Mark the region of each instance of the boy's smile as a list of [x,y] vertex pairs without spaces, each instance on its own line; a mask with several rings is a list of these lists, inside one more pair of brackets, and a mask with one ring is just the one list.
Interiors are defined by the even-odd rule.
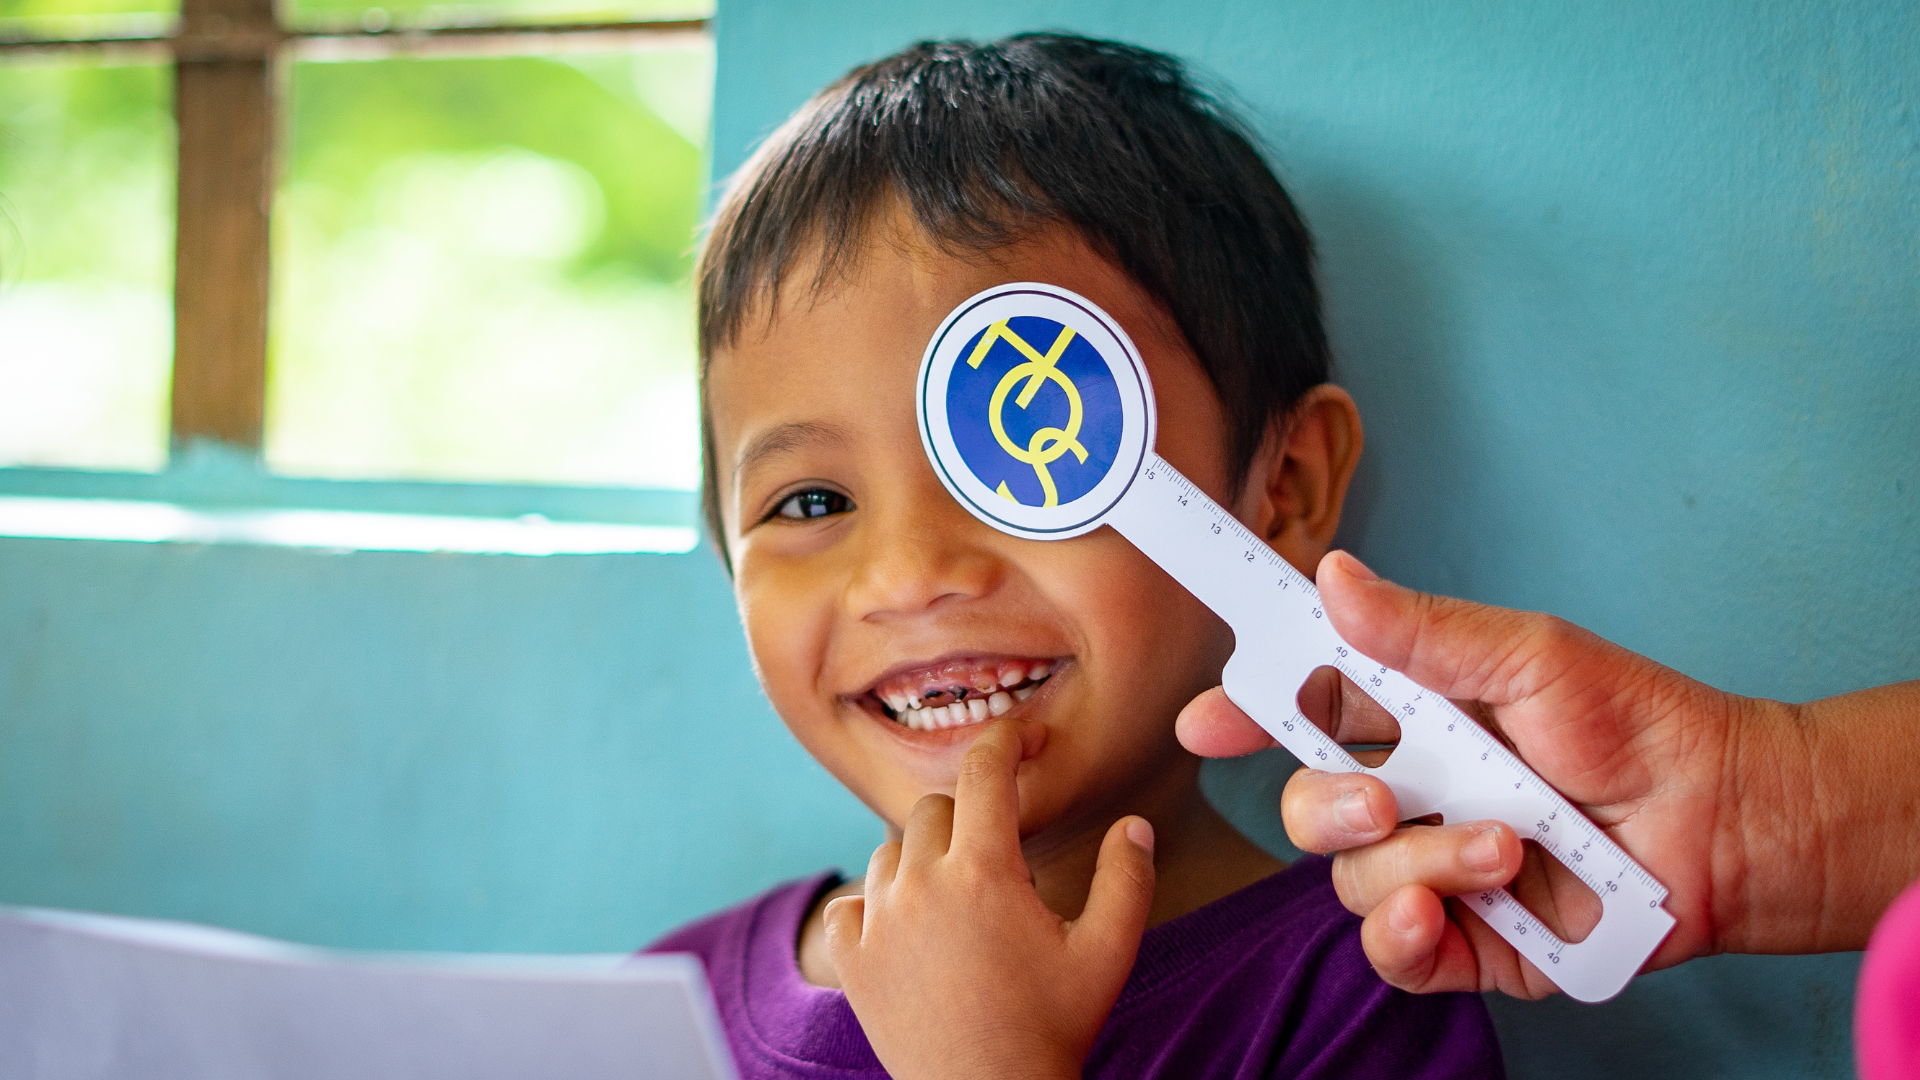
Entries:
[[985,720],[1005,716],[1045,726],[1020,773],[1022,835],[1030,838],[1056,824],[1084,822],[1097,833],[1125,812],[1167,811],[1192,788],[1198,763],[1173,740],[1172,720],[1186,701],[1215,684],[1232,642],[1224,624],[1109,528],[1075,540],[1040,542],[1008,537],[973,519],[945,492],[924,456],[916,426],[912,386],[927,340],[953,306],[983,288],[1010,280],[1048,281],[1080,293],[1112,313],[1136,340],[1157,390],[1161,454],[1219,499],[1227,498],[1221,411],[1206,377],[1172,322],[1138,285],[1066,229],[1043,230],[1014,248],[964,258],[932,248],[897,220],[877,225],[861,259],[814,296],[808,266],[795,272],[770,320],[762,308],[732,347],[715,351],[707,382],[718,485],[740,607],[761,680],[776,708],[808,750],[882,817],[897,826],[922,794],[952,791],[960,759]]

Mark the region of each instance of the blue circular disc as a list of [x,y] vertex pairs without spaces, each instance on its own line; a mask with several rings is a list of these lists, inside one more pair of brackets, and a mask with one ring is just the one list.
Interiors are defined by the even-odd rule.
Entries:
[[1034,538],[1062,538],[1089,532],[1127,489],[1152,443],[1153,415],[1150,384],[1136,349],[1112,319],[1086,299],[1054,285],[1011,283],[978,293],[953,311],[930,342],[922,366],[918,404],[924,445],[944,484],[972,513],[1003,531]]

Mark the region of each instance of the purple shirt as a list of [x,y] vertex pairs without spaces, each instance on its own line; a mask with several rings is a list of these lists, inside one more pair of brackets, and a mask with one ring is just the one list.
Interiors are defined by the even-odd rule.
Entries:
[[[1358,920],[1336,898],[1325,858],[1309,859],[1145,933],[1133,971],[1084,1065],[1086,1078],[1379,1078],[1504,1077],[1499,1047],[1483,1002],[1473,994],[1410,995],[1388,987],[1374,974],[1361,949]],[[742,1080],[779,1077],[860,1080],[886,1077],[843,993],[807,984],[795,957],[801,924],[817,897],[840,880],[826,874],[787,884],[671,933],[646,951],[697,953],[705,963]]]

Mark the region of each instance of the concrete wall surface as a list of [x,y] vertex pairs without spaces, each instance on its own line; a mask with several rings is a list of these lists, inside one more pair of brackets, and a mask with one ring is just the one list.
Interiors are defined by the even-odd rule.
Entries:
[[[722,0],[714,148],[720,176],[814,89],[846,68],[924,37],[1060,28],[1122,38],[1180,54],[1235,90],[1317,234],[1341,380],[1359,399],[1370,439],[1344,539],[1379,570],[1418,587],[1557,613],[1722,688],[1799,701],[1920,673],[1920,3],[1415,3],[930,0]],[[780,879],[833,863],[861,866],[878,828],[783,732],[754,687],[723,575],[709,555],[493,558],[0,539],[0,900],[199,919],[307,941],[379,947],[539,950],[623,948]],[[1608,1006],[1494,1001],[1514,1077],[1850,1077],[1848,1038],[1854,957],[1712,959],[1644,979]],[[1214,768],[1208,787],[1256,837],[1278,844],[1271,806],[1288,765],[1268,754]]]

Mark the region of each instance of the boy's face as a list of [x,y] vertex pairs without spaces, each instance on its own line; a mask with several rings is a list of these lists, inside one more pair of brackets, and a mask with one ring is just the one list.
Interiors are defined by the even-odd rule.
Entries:
[[1076,821],[1101,830],[1116,817],[1183,794],[1199,766],[1175,741],[1172,721],[1186,701],[1216,683],[1233,643],[1226,625],[1109,527],[1073,540],[1042,542],[1009,537],[974,519],[947,494],[925,458],[915,423],[914,382],[927,340],[953,307],[983,288],[1017,279],[1052,283],[1089,297],[1125,327],[1146,361],[1158,401],[1158,452],[1218,500],[1226,497],[1225,415],[1185,339],[1138,285],[1066,229],[1050,230],[990,257],[959,258],[882,228],[852,271],[818,296],[806,289],[812,268],[801,267],[770,320],[758,311],[734,346],[713,354],[707,385],[719,493],[739,605],[759,676],[777,711],[812,755],[895,828],[923,794],[953,791],[959,762],[988,717],[1003,714],[1044,724],[1047,740],[1019,772],[1022,836]]

